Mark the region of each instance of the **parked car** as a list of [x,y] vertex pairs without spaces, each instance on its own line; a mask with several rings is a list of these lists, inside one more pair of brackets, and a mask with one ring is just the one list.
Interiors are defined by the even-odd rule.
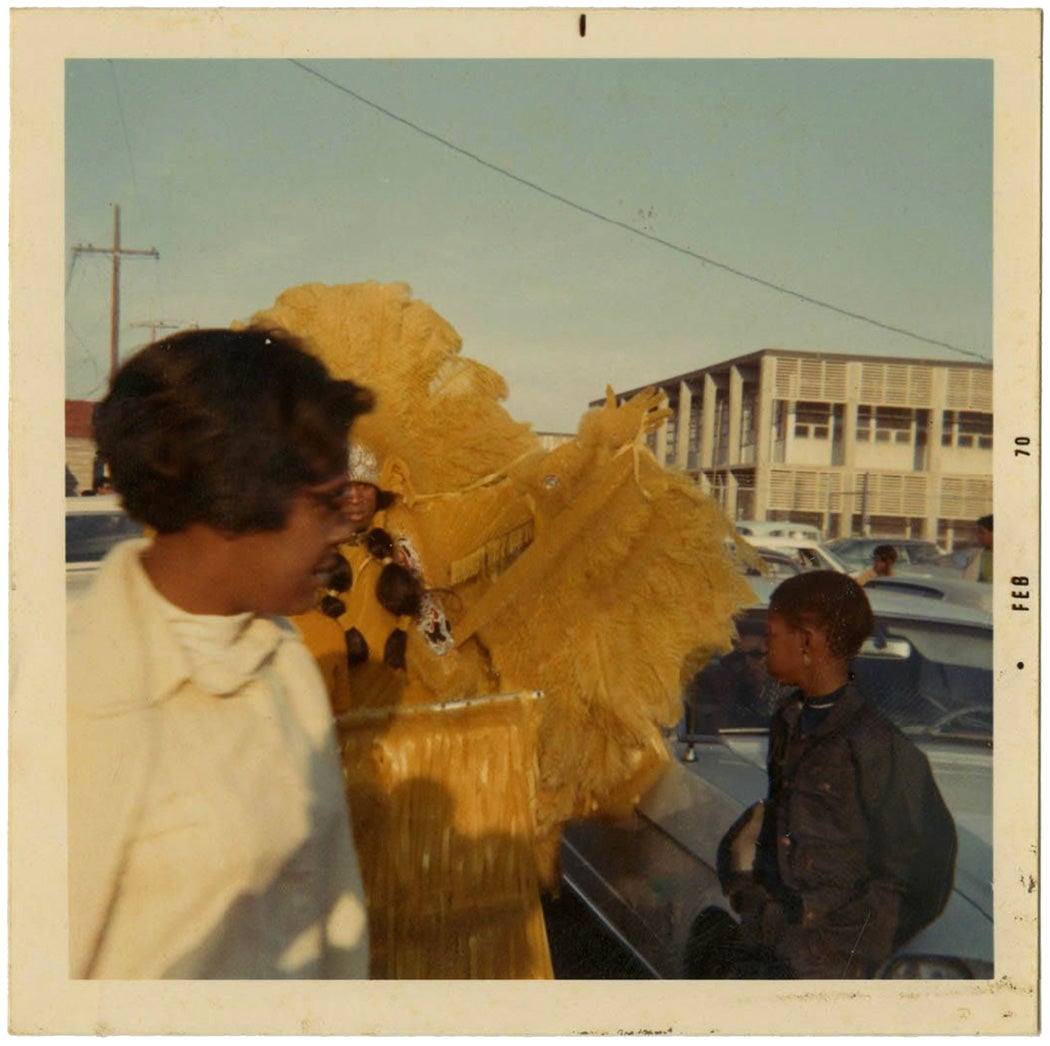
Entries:
[[789,556],[802,570],[819,569],[834,570],[840,572],[849,572],[840,559],[824,545],[818,541],[802,538],[793,538],[764,537],[749,539],[753,545],[759,546],[760,554],[770,552]]
[[758,544],[762,543],[761,539],[768,537],[775,538],[799,538],[818,543],[823,539],[819,528],[810,524],[799,523],[792,521],[769,521],[740,520],[734,524],[739,534],[754,540],[753,543]]
[[[656,978],[681,978],[689,975],[690,931],[697,914],[712,904],[728,910],[716,872],[716,851],[721,838],[745,808],[766,795],[766,718],[779,693],[772,681],[752,688],[749,700],[727,701],[726,664],[715,660],[695,681],[687,714],[669,742],[673,763],[628,819],[616,822],[579,822],[568,826],[562,848],[564,881]],[[889,959],[878,975],[885,978],[990,978],[994,977],[992,863],[992,622],[990,614],[949,603],[876,591],[870,593],[877,627],[853,665],[861,688],[926,752],[941,791],[955,819],[959,846],[953,892],[942,914]],[[747,630],[762,629],[772,583],[757,578],[751,582],[760,601],[744,615]]]
[[959,575],[948,576],[917,571],[874,578],[866,583],[865,590],[870,596],[873,591],[892,592],[899,595],[908,595],[931,599],[944,600],[992,613],[992,585],[964,580]]
[[74,596],[86,589],[103,559],[112,547],[121,541],[140,536],[143,532],[143,527],[126,514],[117,495],[101,495],[88,497],[69,497],[65,499],[66,510],[66,596]]
[[874,549],[881,545],[891,545],[897,550],[898,556],[896,569],[900,570],[913,565],[931,564],[945,553],[934,541],[915,539],[907,539],[892,537],[845,537],[831,540],[827,543],[827,547],[853,574],[866,569],[872,565]]
[[960,574],[965,570],[972,558],[982,549],[972,547],[968,548],[956,548],[949,552],[945,552],[943,556],[935,557],[927,563],[923,563],[923,567],[932,567]]
[[[784,551],[776,551],[763,547],[757,547],[756,550],[768,569],[768,576],[777,579],[781,579],[801,573],[807,568],[802,566],[797,558]],[[746,572],[753,576],[759,576],[759,571],[750,569]]]

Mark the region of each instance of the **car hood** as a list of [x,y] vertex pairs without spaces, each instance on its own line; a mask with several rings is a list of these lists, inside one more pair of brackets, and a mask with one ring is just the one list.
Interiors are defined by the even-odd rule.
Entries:
[[[908,943],[907,953],[960,955],[990,961],[993,953],[992,830],[992,754],[990,746],[945,742],[920,743],[955,822],[959,843],[954,890],[947,909],[936,922]],[[682,762],[688,746],[677,741],[672,745],[676,762],[639,804],[639,814],[650,819],[679,843],[713,866],[720,837],[745,808],[765,796],[767,783],[765,760],[767,740],[764,733],[741,733],[694,745],[695,761]]]

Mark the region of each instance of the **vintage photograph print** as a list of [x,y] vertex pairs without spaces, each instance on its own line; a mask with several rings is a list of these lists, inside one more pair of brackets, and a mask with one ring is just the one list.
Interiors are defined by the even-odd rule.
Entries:
[[1040,11],[1010,10],[79,10],[12,11],[11,360],[10,1031],[55,1034],[1033,1034],[1038,1026]]

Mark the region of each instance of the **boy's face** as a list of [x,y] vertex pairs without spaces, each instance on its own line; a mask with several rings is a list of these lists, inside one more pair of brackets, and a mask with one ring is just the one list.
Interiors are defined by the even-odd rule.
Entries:
[[795,686],[803,685],[804,673],[809,668],[803,658],[803,631],[791,628],[780,614],[771,611],[767,616],[766,635],[766,668],[770,676],[779,683]]
[[328,572],[336,565],[336,547],[350,538],[350,528],[343,515],[347,484],[346,476],[341,474],[321,484],[303,488],[293,497],[284,526],[279,531],[257,531],[238,535],[230,539],[230,553],[240,585],[238,596],[242,611],[286,615],[304,612],[314,604],[318,590],[326,585]]

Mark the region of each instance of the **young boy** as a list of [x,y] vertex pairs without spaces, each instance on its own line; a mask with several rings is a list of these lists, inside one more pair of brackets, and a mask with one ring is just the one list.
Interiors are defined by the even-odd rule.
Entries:
[[853,978],[873,976],[894,950],[933,916],[924,906],[923,891],[931,878],[946,890],[954,875],[955,830],[924,755],[851,683],[850,662],[874,627],[872,612],[862,588],[845,574],[817,570],[788,579],[773,592],[767,620],[767,670],[776,681],[799,688],[772,716],[768,760],[769,788],[756,850],[753,885],[736,896],[744,942],[768,960],[763,975],[803,978]]
[[311,978],[368,976],[368,942],[361,885],[325,688],[312,659],[285,617],[311,607],[348,532],[341,513],[346,485],[347,432],[354,417],[370,408],[371,395],[354,384],[333,380],[321,364],[286,336],[262,331],[201,330],[180,333],[143,349],[122,367],[94,417],[96,440],[130,515],[152,529],[154,537],[116,546],[84,599],[72,608],[68,628],[69,865],[71,975],[76,978]]

